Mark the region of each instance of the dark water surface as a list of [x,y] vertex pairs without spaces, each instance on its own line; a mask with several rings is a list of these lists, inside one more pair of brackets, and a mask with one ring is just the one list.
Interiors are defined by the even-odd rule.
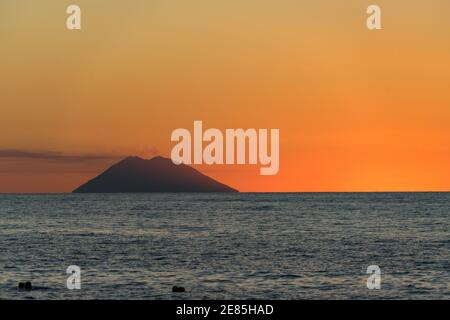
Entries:
[[[253,298],[276,299],[433,299],[450,299],[450,193],[352,193],[342,194],[324,193],[320,194],[116,194],[91,195],[73,194],[49,195],[0,195],[0,299],[248,299]],[[66,267],[77,264],[81,269],[81,290],[67,290],[66,285]],[[368,265],[379,265],[382,271],[381,290],[367,290]],[[35,289],[30,291],[17,290],[17,282],[32,281]],[[172,285],[184,286],[190,292],[171,294]]]

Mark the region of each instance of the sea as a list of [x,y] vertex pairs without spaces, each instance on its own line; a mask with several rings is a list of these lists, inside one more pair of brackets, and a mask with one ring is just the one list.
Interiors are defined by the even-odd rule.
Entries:
[[[142,299],[149,300],[172,299],[443,299],[450,299],[450,193],[157,193],[145,194],[0,194],[0,299]],[[73,275],[69,266],[78,266],[79,289],[73,287]],[[18,282],[32,282],[32,290],[18,289]],[[184,287],[186,292],[172,293],[172,286]]]

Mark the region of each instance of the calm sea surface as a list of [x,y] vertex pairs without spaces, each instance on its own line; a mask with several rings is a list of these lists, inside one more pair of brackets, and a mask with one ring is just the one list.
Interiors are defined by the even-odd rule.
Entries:
[[[450,193],[426,193],[323,194],[121,194],[87,195],[73,194],[51,195],[0,195],[0,299],[6,299],[299,299],[450,299]],[[81,290],[67,290],[66,285],[66,267],[77,264],[81,269]],[[371,265],[378,265],[382,272],[381,290],[368,290],[366,269]],[[30,291],[17,290],[18,281],[32,281],[34,288]],[[170,293],[173,285],[184,286],[188,293]]]

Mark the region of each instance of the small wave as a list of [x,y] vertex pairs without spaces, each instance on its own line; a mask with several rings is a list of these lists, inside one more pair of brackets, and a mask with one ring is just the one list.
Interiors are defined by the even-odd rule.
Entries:
[[272,205],[262,205],[260,206],[252,206],[246,207],[247,210],[264,211],[269,211],[274,209],[276,207]]

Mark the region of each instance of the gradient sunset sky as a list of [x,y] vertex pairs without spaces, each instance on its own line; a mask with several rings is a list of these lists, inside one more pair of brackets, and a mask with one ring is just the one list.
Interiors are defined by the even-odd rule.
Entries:
[[[205,128],[280,128],[280,173],[271,177],[259,175],[259,166],[200,166],[200,171],[243,191],[450,191],[450,4],[449,0],[346,0],[191,0],[71,0],[0,0],[0,192],[69,192],[124,156],[137,155],[147,158],[157,155],[169,156],[172,145],[169,134],[176,128],[192,128],[194,120],[202,120]],[[76,3],[82,8],[82,31],[68,31],[65,26],[66,7]],[[366,27],[366,7],[371,4],[381,5],[383,31],[369,31]]]

